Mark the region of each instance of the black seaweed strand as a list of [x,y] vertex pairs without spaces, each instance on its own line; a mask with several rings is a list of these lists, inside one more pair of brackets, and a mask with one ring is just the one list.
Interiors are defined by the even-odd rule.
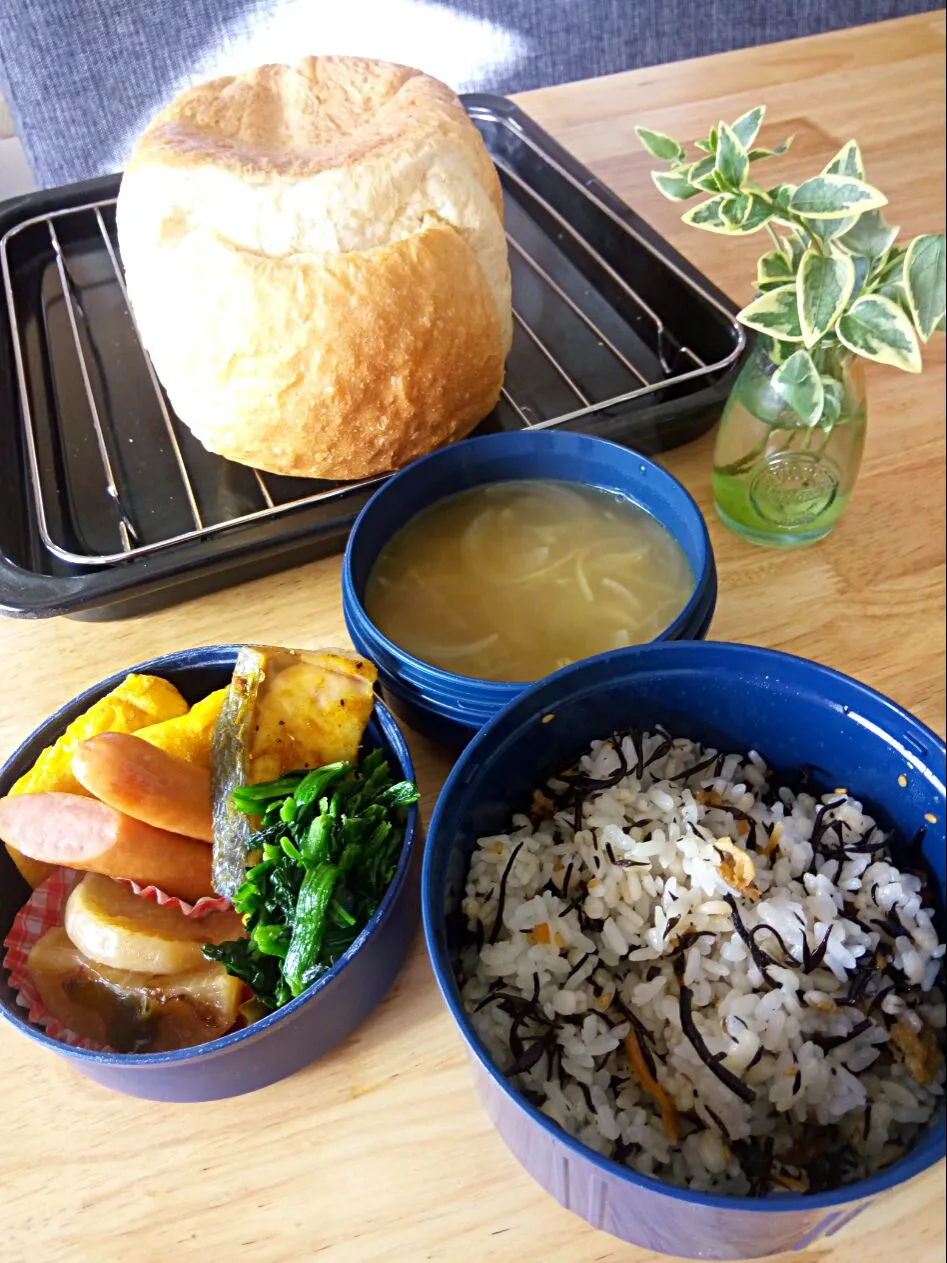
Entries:
[[806,932],[802,935],[803,969],[804,974],[809,974],[820,967],[825,957],[833,926],[829,926],[826,931],[821,941],[813,953],[808,946]]
[[679,991],[679,999],[682,1030],[694,1048],[701,1060],[720,1082],[747,1104],[753,1103],[756,1098],[756,1092],[720,1063],[708,1049],[695,1023],[692,1010],[693,998],[691,990],[684,984],[680,982]]
[[772,984],[766,972],[768,967],[780,964],[771,957],[756,943],[755,939],[743,922],[735,897],[729,893],[723,897],[730,906],[734,927],[749,951],[754,962],[767,983]]
[[508,880],[514,863],[525,842],[521,840],[512,851],[500,879],[497,909],[496,914],[488,941],[491,945],[496,943],[502,928],[502,921]]

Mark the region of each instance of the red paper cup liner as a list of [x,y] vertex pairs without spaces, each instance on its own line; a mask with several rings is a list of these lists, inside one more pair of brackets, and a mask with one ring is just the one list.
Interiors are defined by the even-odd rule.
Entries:
[[164,906],[174,907],[180,910],[185,916],[199,918],[214,912],[224,911],[231,907],[230,899],[223,897],[203,897],[193,904],[171,895],[154,886],[143,887],[129,879],[117,878],[120,883],[129,887],[136,895]]
[[[15,992],[18,1005],[26,1009],[29,1021],[41,1027],[52,1037],[70,1045],[95,1051],[113,1051],[106,1045],[98,1044],[72,1032],[46,1011],[27,969],[29,954],[34,945],[50,930],[63,925],[67,898],[85,874],[74,869],[57,868],[33,893],[17,914],[3,944],[5,951],[3,966],[8,972],[11,989]],[[131,888],[136,895],[164,906],[175,907],[188,917],[199,917],[229,908],[230,900],[219,897],[204,897],[192,905],[153,886],[143,887],[127,879],[116,879]]]

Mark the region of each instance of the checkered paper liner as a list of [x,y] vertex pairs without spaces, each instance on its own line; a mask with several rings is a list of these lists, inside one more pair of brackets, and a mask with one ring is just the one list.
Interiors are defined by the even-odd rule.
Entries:
[[[27,965],[31,949],[48,931],[63,924],[67,898],[85,874],[73,869],[57,868],[33,893],[17,914],[3,944],[5,950],[2,965],[8,971],[10,986],[16,994],[17,1004],[27,1010],[27,1017],[32,1024],[42,1027],[51,1037],[73,1046],[95,1051],[112,1051],[108,1046],[99,1044],[77,1035],[48,1013],[28,972]],[[159,904],[178,908],[185,916],[198,917],[230,908],[230,901],[226,898],[204,897],[192,905],[153,886],[143,887],[127,879],[118,879],[138,896]]]

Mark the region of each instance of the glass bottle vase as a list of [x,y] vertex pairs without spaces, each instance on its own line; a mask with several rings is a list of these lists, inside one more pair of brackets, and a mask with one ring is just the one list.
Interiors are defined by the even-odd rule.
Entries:
[[790,409],[771,381],[777,366],[762,338],[746,359],[721,416],[714,450],[713,487],[717,514],[732,531],[750,542],[776,548],[794,548],[818,542],[832,530],[849,501],[862,457],[866,424],[866,402],[862,360],[835,347],[819,354],[821,372],[841,385],[841,404],[837,417],[810,425]]

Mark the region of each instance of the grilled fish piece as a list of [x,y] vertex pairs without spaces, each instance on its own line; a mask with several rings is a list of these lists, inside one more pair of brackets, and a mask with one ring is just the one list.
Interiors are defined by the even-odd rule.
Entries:
[[214,730],[211,761],[214,835],[213,884],[219,894],[232,898],[244,880],[252,821],[232,806],[233,789],[274,780],[287,772],[318,767],[337,761],[354,762],[374,704],[373,687],[377,674],[374,665],[359,655],[341,650],[308,651],[264,646],[243,646],[239,652],[231,683]]

